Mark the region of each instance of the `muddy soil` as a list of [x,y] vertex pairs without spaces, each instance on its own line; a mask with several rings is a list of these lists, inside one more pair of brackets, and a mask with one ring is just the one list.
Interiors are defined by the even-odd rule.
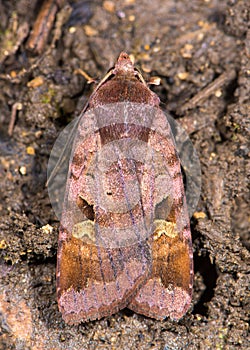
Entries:
[[[247,189],[249,170],[250,64],[250,23],[249,0],[188,0],[173,1],[169,0],[77,1],[43,1],[50,4],[50,16],[41,17],[41,0],[0,1],[0,235],[0,318],[1,322],[0,349],[242,349],[249,349],[249,237],[249,193]],[[100,79],[113,64],[122,50],[132,55],[146,80],[154,76],[161,77],[161,85],[151,87],[160,97],[163,105],[188,131],[200,158],[202,175],[202,186],[200,199],[191,223],[194,252],[195,281],[192,306],[186,315],[178,322],[167,320],[161,322],[138,315],[126,309],[110,317],[76,326],[69,326],[64,323],[57,307],[55,284],[57,241],[59,223],[51,207],[46,186],[46,170],[51,149],[58,134],[79,112],[93,87],[76,69],[82,69],[95,79]],[[42,32],[34,31],[34,24],[40,12]]]

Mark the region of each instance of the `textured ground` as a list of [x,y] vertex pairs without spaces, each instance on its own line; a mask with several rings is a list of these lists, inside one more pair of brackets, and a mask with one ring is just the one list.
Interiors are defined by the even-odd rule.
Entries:
[[[249,196],[247,190],[247,175],[249,171],[250,63],[250,17],[248,0],[168,1],[164,0],[84,1],[71,2],[75,7],[68,21],[69,8],[61,1],[65,24],[56,33],[53,26],[47,43],[40,53],[29,51],[32,26],[39,10],[39,1],[21,0],[17,1],[0,2],[0,247],[0,349],[224,349],[249,348],[249,239]],[[202,173],[202,188],[200,200],[196,211],[202,214],[192,219],[195,272],[193,306],[180,322],[161,322],[143,317],[126,310],[107,318],[75,327],[65,325],[57,308],[55,289],[55,275],[58,223],[51,207],[45,185],[47,164],[51,148],[59,132],[78,112],[91,90],[84,77],[75,73],[75,69],[82,68],[92,77],[101,77],[112,66],[121,50],[132,54],[146,79],[155,76],[161,77],[161,85],[153,87],[166,107],[188,130],[200,158]],[[10,121],[16,110],[16,118],[12,135],[7,134]],[[197,94],[196,100],[186,105]],[[54,47],[51,43],[57,34]]]

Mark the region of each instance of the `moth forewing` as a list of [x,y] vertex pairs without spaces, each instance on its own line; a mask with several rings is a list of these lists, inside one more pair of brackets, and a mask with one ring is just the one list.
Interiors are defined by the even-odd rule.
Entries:
[[[154,150],[162,155],[162,160],[166,167],[170,178],[170,185],[172,189],[171,197],[172,195],[171,207],[167,213],[161,210],[155,204],[155,212],[154,229],[151,237],[152,256],[153,260],[152,265],[152,273],[145,284],[138,292],[128,306],[130,309],[147,316],[162,319],[169,316],[173,319],[179,319],[185,314],[190,305],[192,296],[193,274],[193,257],[191,236],[188,213],[179,158],[177,154],[175,144],[170,126],[165,115],[159,110],[156,112],[149,138],[148,143]],[[163,191],[168,189],[163,187],[155,188],[155,191]]]
[[[118,63],[116,73],[110,71],[109,76],[114,75],[111,81],[104,79],[90,98],[88,113],[81,116],[73,146],[70,162],[59,236],[57,272],[57,288],[59,308],[66,322],[72,324],[103,317],[111,314],[125,307],[139,288],[144,284],[152,269],[151,247],[146,239],[141,238],[142,230],[146,225],[144,217],[145,210],[140,199],[140,182],[143,181],[141,165],[138,159],[127,160],[120,143],[132,139],[132,145],[140,134],[143,140],[147,131],[143,130],[135,130],[131,127],[124,127],[125,112],[114,110],[113,117],[116,118],[112,124],[112,116],[108,118],[106,126],[102,118],[107,110],[112,110],[111,106],[107,107],[106,95],[111,97],[113,91],[111,82],[121,86],[121,90],[126,88],[124,84],[119,84],[121,71]],[[110,197],[114,197],[119,205],[119,210],[109,209]],[[132,190],[128,197],[130,188],[124,183],[133,184],[133,188],[138,190],[137,203],[132,203],[135,195]],[[108,143],[108,155],[119,155],[109,161],[105,155],[105,148]],[[148,95],[147,87],[136,79],[131,83],[143,85]],[[111,100],[115,101],[115,96],[124,96],[123,91],[117,92]],[[126,74],[134,75],[134,71],[130,68]],[[120,124],[117,119],[117,111],[121,119]],[[104,106],[100,116],[99,106]],[[116,183],[118,188],[112,188],[112,183]],[[120,207],[123,201],[125,206]]]

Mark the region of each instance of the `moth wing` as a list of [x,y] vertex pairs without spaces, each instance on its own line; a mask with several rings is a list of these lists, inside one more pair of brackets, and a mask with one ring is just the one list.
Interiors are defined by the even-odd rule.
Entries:
[[[102,236],[96,230],[94,218],[94,210],[98,211],[98,206],[95,202],[99,200],[99,183],[92,182],[94,177],[90,170],[93,157],[102,147],[99,133],[93,133],[86,138],[80,138],[78,133],[78,140],[75,144],[75,148],[70,165],[59,237],[57,272],[57,283],[58,305],[65,321],[70,324],[77,324],[84,321],[98,319],[112,314],[125,307],[141,286],[146,280],[151,270],[151,249],[148,242],[139,240],[132,240],[135,244],[125,245],[118,242],[115,246],[113,241],[105,240],[105,230]],[[85,124],[83,128],[79,123],[78,132],[80,133],[92,128]],[[111,230],[113,239],[120,236]],[[97,214],[105,217],[105,212]],[[116,222],[119,224],[119,212]],[[107,224],[105,219],[102,224]],[[94,165],[93,169],[99,168]]]
[[[109,249],[84,242],[80,239],[72,237],[60,241],[58,253],[57,278],[57,282],[58,304],[64,320],[70,324],[76,324],[90,320],[98,319],[112,314],[125,307],[131,298],[145,281],[149,273],[148,269],[150,261],[149,254],[149,249],[146,244],[114,249]],[[62,230],[59,236],[68,235],[66,232]]]
[[[65,134],[59,138],[59,143],[57,139],[55,144],[57,148],[61,148],[59,153],[57,149],[52,154],[56,156],[55,159],[50,159],[48,167],[48,177],[46,185],[49,186],[52,181],[55,182],[59,181],[54,179],[62,176],[60,174],[65,173],[65,169],[67,169],[69,165],[67,161],[70,159],[70,154],[72,149],[71,146],[74,140],[76,132],[80,123],[84,117],[85,113],[88,109],[92,99],[94,95],[99,88],[109,76],[111,72],[106,75],[104,79],[101,80],[94,90],[90,97],[83,106],[80,115],[71,122],[69,127],[66,127],[63,132]],[[56,194],[51,192],[51,198]],[[90,81],[93,82],[95,81]]]
[[[63,199],[60,195],[65,193],[65,186],[67,178],[67,171],[69,167],[69,163],[72,150],[72,145],[74,141],[79,125],[84,117],[85,114],[88,109],[92,99],[95,93],[99,88],[103,82],[104,78],[95,88],[94,91],[90,97],[85,103],[79,116],[66,126],[57,139],[53,147],[50,157],[48,165],[46,186],[47,186],[51,202],[56,214],[59,219],[61,218],[62,210],[62,205]],[[58,183],[63,189],[58,192]]]
[[190,274],[190,269],[192,272],[192,253],[190,249],[191,240],[185,237],[191,235],[187,229],[180,234],[173,237],[169,236],[167,232],[161,234],[160,238],[155,238],[152,244],[152,252],[153,260],[152,273],[145,285],[144,284],[129,304],[128,308],[140,314],[157,319],[163,319],[167,317],[178,320],[184,315],[190,306],[192,295],[192,274]]
[[[157,151],[162,153],[165,159],[167,170],[171,178],[171,185],[173,190],[171,208],[166,217],[159,216],[157,205],[155,208],[155,228],[151,237],[152,257],[152,272],[150,277],[137,293],[128,306],[131,310],[149,317],[159,319],[163,319],[168,316],[173,319],[179,319],[185,314],[190,305],[192,296],[193,274],[193,259],[192,244],[188,212],[186,202],[179,157],[176,152],[173,137],[169,125],[165,125],[164,134],[150,132],[149,144]],[[156,121],[164,125],[161,113],[157,115]]]

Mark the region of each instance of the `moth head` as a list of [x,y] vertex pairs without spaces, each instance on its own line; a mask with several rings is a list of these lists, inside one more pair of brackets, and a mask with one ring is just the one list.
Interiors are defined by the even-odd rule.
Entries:
[[135,72],[134,65],[131,60],[128,54],[124,52],[121,52],[119,56],[113,71],[113,74],[121,73],[126,74],[133,73]]
[[141,82],[145,85],[147,85],[139,70],[135,67],[133,62],[129,55],[127,53],[123,52],[121,52],[118,58],[114,68],[113,67],[110,71],[112,75],[118,75],[133,76],[135,77]]

